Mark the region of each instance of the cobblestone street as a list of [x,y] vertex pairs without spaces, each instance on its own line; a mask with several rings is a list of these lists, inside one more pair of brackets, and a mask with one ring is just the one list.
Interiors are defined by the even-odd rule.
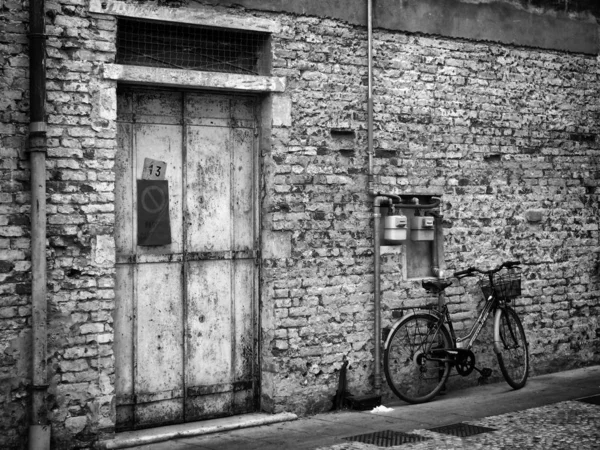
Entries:
[[[469,424],[490,428],[496,430],[467,437],[457,437],[422,429],[408,432],[428,439],[423,442],[407,443],[386,448],[400,448],[404,450],[445,449],[561,449],[600,449],[600,406],[579,401],[567,401],[541,407],[489,417],[481,420],[468,421]],[[319,448],[318,450],[356,450],[379,449],[380,446],[358,442],[348,443]]]

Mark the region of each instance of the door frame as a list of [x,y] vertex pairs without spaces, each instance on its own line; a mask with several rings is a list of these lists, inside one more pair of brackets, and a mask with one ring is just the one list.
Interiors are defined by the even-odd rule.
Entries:
[[[272,405],[262,401],[262,381],[265,368],[263,364],[263,351],[262,347],[264,330],[262,325],[262,279],[261,275],[262,261],[260,249],[262,248],[262,206],[261,202],[264,183],[263,176],[263,169],[265,151],[270,151],[271,139],[272,95],[263,93],[218,90],[174,88],[170,86],[152,86],[127,83],[119,83],[114,85],[114,96],[122,88],[136,92],[144,91],[183,92],[222,95],[237,97],[254,97],[256,124],[254,139],[253,178],[252,176],[254,211],[254,231],[257,251],[255,256],[253,315],[253,337],[256,341],[255,346],[256,355],[254,359],[256,366],[254,371],[255,383],[253,393],[254,411],[262,411],[272,412]],[[124,258],[116,256],[115,260],[116,264],[124,262]],[[182,148],[184,158],[187,151],[184,138]],[[182,352],[186,351],[187,342],[184,338]],[[185,295],[185,288],[186,284],[184,279],[184,290],[181,294]],[[133,363],[135,367],[135,354]],[[184,303],[183,308],[187,308]]]
[[[128,84],[161,88],[169,87],[208,91],[219,91],[227,93],[253,93],[259,95],[258,164],[259,169],[270,166],[272,142],[271,128],[288,128],[292,125],[291,114],[292,98],[286,93],[287,81],[285,76],[271,76],[272,56],[271,37],[263,53],[264,61],[261,75],[245,75],[151,67],[129,66],[106,62],[101,63],[97,82],[91,86],[90,93],[93,99],[92,117],[110,128],[116,144],[116,108],[117,86]],[[288,258],[291,252],[289,239],[263,227],[262,219],[268,200],[263,198],[269,184],[264,175],[269,171],[262,169],[256,194],[260,197],[257,206],[259,233],[258,237],[261,253],[258,258],[257,313],[258,343],[259,410],[272,413],[276,412],[275,405],[277,368],[270,348],[277,322],[270,307],[266,307],[262,295],[269,291],[264,288],[265,282],[262,267],[263,258]],[[271,36],[279,34],[282,28],[280,21],[258,17],[248,14],[229,14],[223,11],[217,11],[211,6],[201,7],[200,14],[191,14],[184,8],[179,11],[167,6],[127,4],[114,0],[106,2],[91,0],[88,12],[116,21],[118,17],[146,18],[240,30],[250,30],[267,33]]]

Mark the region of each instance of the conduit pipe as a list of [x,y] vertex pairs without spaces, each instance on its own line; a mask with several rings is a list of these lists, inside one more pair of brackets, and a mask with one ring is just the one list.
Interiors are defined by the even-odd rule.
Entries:
[[374,206],[373,219],[374,228],[373,232],[374,238],[374,339],[374,387],[375,395],[379,396],[381,393],[382,380],[381,373],[381,324],[380,301],[380,249],[381,233],[380,229],[381,209],[381,205],[391,205],[392,201],[387,197],[377,195],[374,200]]
[[367,125],[368,139],[368,190],[371,195],[373,195],[375,190],[374,185],[373,158],[373,97],[372,93],[373,77],[373,69],[372,65],[373,61],[372,46],[372,26],[373,19],[372,4],[372,0],[367,0],[367,25],[368,37],[367,41],[368,45],[368,90],[367,103],[368,121]]
[[381,301],[380,294],[380,230],[381,208],[382,203],[389,203],[390,201],[387,197],[379,196],[375,194],[373,160],[373,94],[372,90],[373,80],[373,69],[372,65],[373,59],[372,31],[373,21],[373,4],[372,0],[367,0],[367,36],[368,72],[367,119],[368,163],[368,191],[370,195],[375,195],[373,211],[374,256],[374,390],[375,395],[380,395],[382,382],[381,371],[381,322],[380,305]]
[[46,154],[47,148],[45,110],[46,91],[45,48],[44,0],[30,0],[29,26],[30,86],[30,117],[29,140],[31,199],[31,218],[32,310],[32,362],[31,409],[30,415],[29,450],[46,450],[50,448],[50,427],[48,423],[46,402],[47,392],[47,302],[46,277]]

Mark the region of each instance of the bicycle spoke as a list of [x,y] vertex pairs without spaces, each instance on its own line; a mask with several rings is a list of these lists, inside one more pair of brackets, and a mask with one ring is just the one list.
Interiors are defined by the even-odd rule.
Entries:
[[384,358],[384,365],[386,377],[393,391],[401,398],[406,401],[415,403],[425,401],[433,397],[440,389],[449,373],[449,364],[428,360],[427,353],[434,347],[445,347],[450,346],[450,338],[446,331],[437,329],[435,320],[428,315],[410,317],[396,329],[385,351]]

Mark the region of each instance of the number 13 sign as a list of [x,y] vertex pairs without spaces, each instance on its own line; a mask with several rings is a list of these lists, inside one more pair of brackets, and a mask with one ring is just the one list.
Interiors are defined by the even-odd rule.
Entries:
[[162,161],[154,160],[149,158],[145,158],[144,163],[142,177],[143,180],[164,180],[167,167],[166,162]]

